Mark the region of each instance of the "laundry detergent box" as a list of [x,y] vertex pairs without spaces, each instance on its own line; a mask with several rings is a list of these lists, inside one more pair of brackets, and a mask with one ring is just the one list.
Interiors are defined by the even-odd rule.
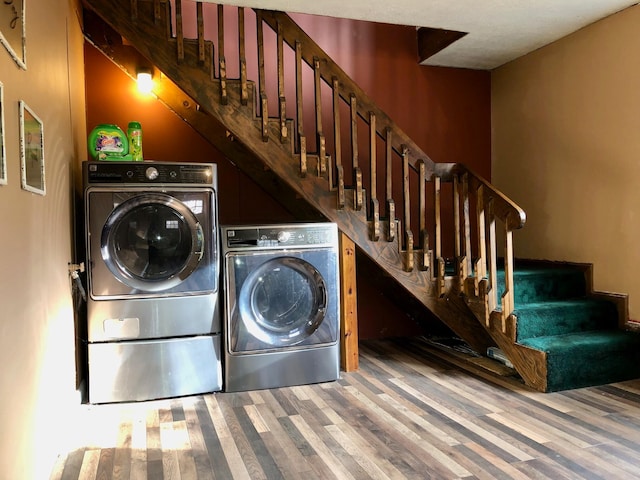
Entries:
[[88,140],[88,147],[90,155],[96,160],[117,161],[131,161],[131,156],[129,153],[129,148],[127,136],[117,125],[109,124],[100,124],[95,127],[90,134]]

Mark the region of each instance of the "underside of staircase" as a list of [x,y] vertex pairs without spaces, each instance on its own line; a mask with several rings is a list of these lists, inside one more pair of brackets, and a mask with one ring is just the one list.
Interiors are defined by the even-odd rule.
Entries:
[[[626,296],[593,292],[590,266],[513,260],[513,231],[525,225],[525,213],[499,190],[463,165],[434,163],[286,14],[188,1],[142,0],[85,0],[85,36],[132,77],[142,58],[163,74],[153,93],[302,221],[326,219],[337,223],[339,228],[379,269],[481,355],[496,345],[528,385],[542,392],[613,382],[640,377],[640,335],[628,330]],[[257,41],[255,59],[247,55],[245,44],[250,23]],[[230,50],[238,65],[239,78],[227,78],[227,61]],[[204,38],[204,19],[216,22],[217,38]],[[284,58],[295,58],[295,75],[285,75]],[[233,9],[235,31],[225,33],[225,17]],[[196,25],[196,38],[184,38],[183,23]],[[195,12],[195,18],[185,22],[183,11]],[[293,100],[285,95],[294,90]]]

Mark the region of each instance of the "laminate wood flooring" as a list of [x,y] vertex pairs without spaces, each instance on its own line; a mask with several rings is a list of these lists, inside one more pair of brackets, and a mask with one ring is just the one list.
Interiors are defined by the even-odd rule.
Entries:
[[497,376],[459,361],[459,357],[443,354],[421,338],[362,341],[360,348],[360,370],[342,374],[338,382],[238,393],[220,393],[141,403],[87,406],[80,427],[87,432],[85,442],[76,450],[60,456],[50,480],[101,479],[203,480],[216,479],[354,479],[621,479],[640,478],[640,380],[549,394],[534,392],[514,377]]

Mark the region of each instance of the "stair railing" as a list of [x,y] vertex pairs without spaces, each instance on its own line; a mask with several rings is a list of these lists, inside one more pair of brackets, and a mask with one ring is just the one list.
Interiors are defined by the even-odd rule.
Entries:
[[[489,323],[489,313],[500,308],[502,320],[502,330],[506,331],[506,319],[513,311],[513,231],[522,227],[526,219],[524,211],[488,182],[461,164],[436,164],[405,134],[319,46],[284,13],[260,10],[259,17],[278,33],[278,50],[283,41],[296,51],[296,72],[302,71],[302,61],[314,69],[317,123],[321,124],[318,78],[331,88],[333,100],[333,120],[337,133],[339,124],[338,99],[348,104],[350,113],[351,166],[353,170],[354,208],[358,209],[369,204],[368,217],[371,223],[370,241],[378,241],[380,237],[380,207],[377,197],[377,137],[384,142],[386,210],[388,217],[387,240],[395,239],[394,222],[397,203],[394,199],[392,175],[394,162],[399,157],[402,163],[402,220],[398,222],[402,226],[404,262],[404,270],[412,270],[416,266],[415,258],[420,269],[429,270],[431,266],[430,255],[429,230],[434,229],[435,268],[431,270],[431,275],[436,284],[436,293],[443,297],[446,293],[446,272],[443,248],[441,182],[453,182],[454,254],[458,267],[455,274],[460,291],[470,297],[479,297],[485,300],[487,327]],[[359,120],[365,122],[369,135],[369,189],[364,190],[362,164],[359,158],[357,124]],[[498,302],[497,284],[498,252],[496,241],[496,222],[503,226],[505,287]],[[328,170],[337,172],[338,184],[333,184],[329,175],[329,187],[338,189],[338,198],[344,198],[344,187],[341,142],[334,141],[335,163]],[[434,212],[429,223],[426,183],[433,183],[434,199]],[[417,236],[412,229],[412,210],[417,205],[418,227]],[[324,158],[322,127],[318,131],[320,158]],[[300,73],[297,77],[297,104],[302,102]],[[471,226],[476,228],[477,247],[471,247]],[[469,201],[475,201],[476,219],[470,219]],[[412,189],[412,175],[418,175],[417,189]],[[296,119],[299,124],[303,120],[298,110]],[[344,208],[344,201],[338,201],[337,208]],[[455,206],[463,205],[462,211]]]
[[[513,232],[523,227],[526,220],[526,213],[484,179],[462,164],[435,164],[436,176],[453,183],[454,226],[455,232],[454,258],[456,262],[457,289],[470,298],[481,298],[485,304],[485,324],[490,327],[490,313],[499,310],[500,314],[502,332],[506,333],[508,317],[514,312],[514,296],[513,273],[514,268],[513,245]],[[498,301],[498,265],[497,224],[502,227],[505,287]],[[477,242],[474,260],[471,238],[471,203],[475,198],[475,235]]]
[[[231,37],[225,34],[225,12],[237,8],[237,32],[235,49],[242,104],[247,102],[249,63],[254,60],[258,95],[256,101],[262,139],[270,142],[269,124],[270,114],[269,90],[272,83],[276,85],[279,140],[285,147],[291,141],[299,160],[301,178],[309,173],[311,159],[315,159],[315,174],[327,179],[327,188],[336,192],[336,209],[352,208],[365,211],[369,220],[369,241],[398,241],[404,271],[424,270],[435,295],[441,297],[455,293],[464,294],[469,301],[484,304],[483,315],[488,327],[491,312],[499,312],[502,319],[502,331],[506,333],[506,320],[513,311],[513,231],[522,227],[525,221],[525,212],[487,181],[463,165],[434,163],[352,79],[285,13],[255,9],[256,56],[252,59],[247,58],[245,8],[219,5],[214,9],[207,8],[207,15],[217,19],[217,76],[222,104],[228,101],[229,46]],[[184,5],[192,0],[175,0],[173,8],[175,22],[176,58],[179,63],[184,60]],[[197,39],[200,63],[206,64],[210,61],[205,36],[205,12],[203,2],[195,2]],[[502,225],[505,290],[497,292],[498,256],[497,233]],[[315,141],[309,141],[305,128],[308,119],[313,119],[315,126]],[[275,38],[275,48],[265,48],[266,38],[265,25]],[[159,12],[164,0],[153,0],[155,12]],[[446,258],[453,257],[453,271],[448,271]],[[131,0],[131,11],[136,13],[138,0]],[[293,92],[293,107],[287,100],[287,92]],[[351,156],[343,155],[345,145],[351,148]],[[295,67],[287,71],[287,62],[291,58]],[[383,172],[384,182],[378,182],[378,171]],[[453,194],[443,196],[446,184]],[[349,120],[348,127],[341,122],[346,115]],[[275,64],[275,73],[266,66]],[[332,128],[325,130],[323,124],[331,124]],[[328,104],[332,112],[322,111]],[[307,110],[308,103],[312,103],[310,115]],[[368,161],[362,161],[363,150]],[[304,102],[311,95],[313,102]],[[403,201],[397,202],[398,192]],[[383,153],[379,162],[378,150]],[[275,54],[275,60],[266,55]]]

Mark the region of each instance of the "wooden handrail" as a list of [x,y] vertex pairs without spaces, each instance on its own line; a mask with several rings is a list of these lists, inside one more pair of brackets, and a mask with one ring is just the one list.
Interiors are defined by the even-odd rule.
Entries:
[[495,203],[494,207],[495,215],[504,221],[508,226],[510,231],[514,231],[523,227],[526,221],[526,213],[514,202],[489,182],[465,165],[458,163],[435,163],[434,174],[446,181],[451,181],[454,175],[463,175],[466,173],[469,175],[471,188],[477,188],[482,185],[485,189],[489,198],[493,198]]

